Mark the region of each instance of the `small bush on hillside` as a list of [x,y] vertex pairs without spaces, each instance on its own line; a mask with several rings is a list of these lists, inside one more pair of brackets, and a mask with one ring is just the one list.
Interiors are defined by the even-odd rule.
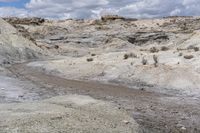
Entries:
[[89,58],[88,57],[87,62],[91,62],[95,59],[92,58]]
[[161,51],[168,51],[170,49],[168,47],[164,46],[162,46],[161,49]]
[[179,53],[179,56],[183,56],[183,53]]
[[128,53],[130,54],[125,54],[124,57],[125,60],[129,58],[137,58],[137,55],[133,53]]
[[199,47],[194,47],[194,51],[196,52],[199,51]]
[[92,55],[91,53],[91,56],[95,56],[97,55],[93,53]]
[[59,49],[59,46],[57,45],[54,46],[55,49]]
[[152,53],[156,53],[159,52],[159,49],[155,48],[157,47],[153,47],[151,48],[150,49],[151,54]]
[[125,54],[124,57],[125,60],[129,58],[129,55],[127,54]]
[[147,65],[148,62],[146,58],[145,60],[144,56],[142,59],[142,63],[143,65]]
[[158,56],[154,55],[153,54],[154,66],[157,67],[158,61]]
[[187,49],[189,50],[192,49],[196,52],[199,51],[199,47],[191,46],[190,45]]

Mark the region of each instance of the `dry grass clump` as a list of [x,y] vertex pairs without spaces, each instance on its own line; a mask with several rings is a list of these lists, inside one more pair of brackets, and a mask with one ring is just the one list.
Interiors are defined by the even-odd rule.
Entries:
[[125,54],[124,57],[125,60],[129,58],[137,58],[137,55],[133,53],[128,53],[130,54]]

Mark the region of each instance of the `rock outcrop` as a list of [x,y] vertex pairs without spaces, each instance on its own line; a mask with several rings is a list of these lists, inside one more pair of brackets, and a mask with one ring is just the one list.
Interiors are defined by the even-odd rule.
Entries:
[[12,17],[10,18],[4,18],[4,20],[13,25],[19,24],[28,25],[40,25],[45,22],[45,19],[39,18],[34,17],[36,18],[20,18]]
[[28,39],[24,38],[14,27],[6,22],[2,19],[0,19],[0,46],[1,44],[0,51],[0,64],[9,64],[13,62],[14,61],[18,61],[22,60],[33,59],[38,58],[41,53],[42,55],[42,52],[40,48],[38,47]]

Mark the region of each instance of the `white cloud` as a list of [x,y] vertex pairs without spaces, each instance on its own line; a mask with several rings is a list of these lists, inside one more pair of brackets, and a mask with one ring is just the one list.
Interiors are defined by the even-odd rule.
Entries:
[[176,9],[170,12],[170,16],[175,16],[181,13],[181,10],[180,9]]
[[20,9],[12,7],[0,7],[0,16],[4,17],[13,16],[25,17],[29,16],[28,12],[24,9]]
[[[108,14],[106,13],[117,14],[122,15],[128,17],[141,18],[148,17],[146,18],[155,17],[159,17],[173,15],[200,15],[200,0],[31,0],[26,4],[24,9],[10,8],[6,8],[4,7],[0,8],[1,16],[11,15],[15,16],[19,15],[20,16],[26,16],[26,15],[39,17],[54,18],[58,18],[62,19],[67,18],[89,18],[98,17],[102,14]],[[1,1],[11,1],[9,0],[0,0]],[[10,9],[11,13],[8,11]]]
[[56,2],[53,0],[31,0],[30,2],[26,4],[26,8],[30,11],[31,14],[37,16],[41,16],[59,18],[67,17],[80,18],[88,18],[92,16],[93,15],[92,10],[93,10],[106,5],[110,3],[106,0],[78,0],[80,1],[74,0],[57,0]]

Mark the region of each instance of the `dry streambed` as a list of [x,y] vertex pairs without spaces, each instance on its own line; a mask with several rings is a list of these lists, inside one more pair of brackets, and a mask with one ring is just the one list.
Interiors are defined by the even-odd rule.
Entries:
[[[46,101],[54,101],[60,100],[59,105],[64,106],[66,105],[66,108],[71,108],[71,104],[66,104],[62,104],[63,100],[72,102],[78,104],[76,109],[81,109],[78,107],[88,101],[93,101],[91,97],[84,102],[84,96],[80,96],[82,100],[77,100],[76,96],[70,94],[89,95],[97,99],[105,100],[108,102],[103,102],[109,105],[102,108],[96,107],[97,104],[92,102],[89,107],[87,105],[86,108],[91,110],[86,110],[88,117],[82,121],[87,121],[86,125],[90,123],[89,127],[94,127],[94,130],[97,130],[96,126],[91,125],[91,121],[93,114],[91,108],[95,108],[102,111],[107,110],[105,114],[101,115],[100,116],[104,119],[102,121],[106,122],[108,118],[110,123],[118,122],[119,126],[116,131],[116,126],[106,127],[102,126],[103,132],[104,131],[119,132],[117,131],[137,132],[139,129],[139,132],[199,132],[200,111],[199,104],[199,99],[196,97],[181,96],[162,94],[154,92],[149,92],[144,90],[140,90],[130,89],[126,87],[118,85],[114,85],[104,84],[98,82],[90,81],[91,82],[85,81],[69,80],[54,75],[50,75],[33,68],[29,67],[25,64],[17,64],[8,69],[17,76],[30,81],[31,81],[39,86],[35,91],[38,89],[40,96],[40,101],[34,102],[22,103],[18,104],[2,105],[5,107],[14,106],[23,108],[19,110],[18,114],[25,115],[29,114],[29,117],[34,116],[29,111],[24,114],[23,109],[25,107],[29,108],[29,104],[36,108],[35,111],[39,111],[43,108],[37,108],[43,106],[48,109],[52,107],[51,103],[46,106]],[[54,124],[51,119],[47,116],[48,120],[38,122],[35,118],[32,122],[40,123],[45,127],[42,129],[51,129]],[[130,122],[134,125],[130,125],[130,131],[124,130],[129,128],[121,128],[121,122],[129,127]],[[129,120],[135,121],[133,119],[133,117],[138,124],[138,128],[133,128],[135,124]],[[113,116],[113,112],[119,111],[121,117],[117,116]],[[70,129],[75,132],[79,130],[75,127],[71,127]],[[59,131],[56,127],[63,126],[62,124],[60,125],[56,125],[54,132]],[[55,97],[56,95],[67,95],[68,96],[59,97]],[[94,123],[99,122],[99,119],[95,119]],[[44,113],[48,113],[48,111],[41,111]],[[106,113],[108,113],[108,117],[105,118]],[[6,112],[3,108],[1,112]],[[76,115],[72,115],[72,117],[76,117]],[[9,130],[9,125],[9,122],[7,126]],[[22,126],[22,130],[26,131]],[[50,100],[41,100],[42,99],[48,99]],[[97,113],[98,116],[98,111],[93,111]],[[54,97],[50,99],[48,97]],[[54,108],[53,106],[52,110],[53,112]],[[110,108],[114,110],[108,110]],[[70,130],[67,127],[66,130]],[[91,132],[93,131],[87,130],[85,130]],[[6,126],[2,128],[5,129]],[[99,130],[100,133],[102,130]],[[8,111],[10,110],[8,107]],[[115,118],[117,117],[121,119]],[[12,127],[11,123],[10,127]]]

